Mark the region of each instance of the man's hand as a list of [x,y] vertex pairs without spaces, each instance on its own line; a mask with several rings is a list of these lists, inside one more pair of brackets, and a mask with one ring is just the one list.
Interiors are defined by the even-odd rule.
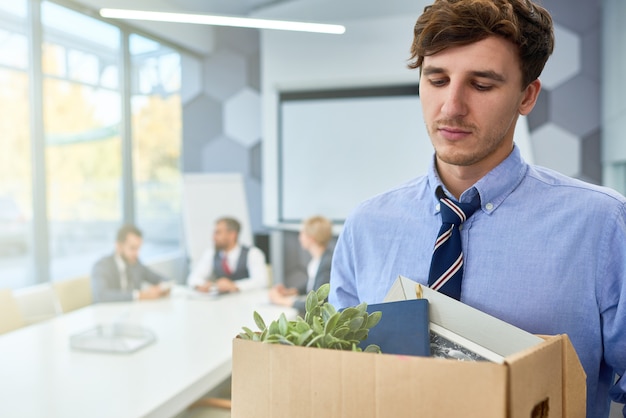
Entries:
[[284,285],[282,290],[277,286],[273,286],[269,291],[269,298],[272,303],[278,305],[289,307],[293,306],[293,305],[295,299],[295,295],[286,295],[284,292]]
[[161,288],[159,285],[154,285],[144,289],[139,292],[139,300],[151,300],[166,296],[169,294],[170,290]]
[[236,292],[240,289],[236,286],[235,282],[225,277],[223,277],[216,280],[215,285],[220,293],[227,293]]
[[271,289],[275,294],[283,296],[294,296],[298,295],[298,290],[295,288],[289,288],[285,287],[282,283],[278,283],[280,284],[277,284]]
[[210,291],[213,286],[213,283],[209,281],[207,281],[202,284],[198,285],[197,285],[193,288],[197,291],[207,293]]

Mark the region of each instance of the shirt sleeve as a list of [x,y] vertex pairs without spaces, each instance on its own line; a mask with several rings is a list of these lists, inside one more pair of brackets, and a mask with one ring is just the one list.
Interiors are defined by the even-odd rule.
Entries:
[[330,292],[328,300],[335,308],[340,309],[350,306],[355,306],[359,304],[358,294],[356,288],[356,279],[354,271],[354,255],[351,231],[351,223],[347,220],[337,242],[332,259],[332,265],[330,273]]
[[187,279],[187,283],[189,287],[193,287],[204,284],[209,278],[213,272],[213,265],[214,251],[212,248],[208,248],[202,255],[195,264],[192,269]]
[[611,233],[607,234],[606,245],[601,254],[605,260],[603,264],[606,268],[603,273],[598,276],[597,289],[598,299],[602,320],[602,330],[604,350],[604,360],[620,378],[610,390],[611,399],[620,403],[626,403],[626,354],[626,295],[626,249],[626,211],[623,206],[616,227],[611,228]]
[[268,281],[268,273],[265,255],[258,247],[250,247],[248,254],[247,267],[250,277],[238,280],[235,282],[240,291],[255,289],[267,288],[269,284]]
[[148,282],[153,285],[157,285],[165,280],[162,276],[152,270],[143,264],[141,264],[141,268],[142,280]]

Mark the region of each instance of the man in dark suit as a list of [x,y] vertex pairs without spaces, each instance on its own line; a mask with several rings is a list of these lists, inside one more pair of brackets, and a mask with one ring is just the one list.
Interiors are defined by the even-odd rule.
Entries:
[[[169,287],[162,285],[164,279],[159,275],[149,269],[138,260],[139,253],[142,243],[142,232],[133,225],[125,225],[120,228],[117,234],[116,244],[114,253],[101,259],[94,265],[91,276],[94,302],[107,302],[154,299],[169,295]],[[144,282],[151,284],[144,287]]]

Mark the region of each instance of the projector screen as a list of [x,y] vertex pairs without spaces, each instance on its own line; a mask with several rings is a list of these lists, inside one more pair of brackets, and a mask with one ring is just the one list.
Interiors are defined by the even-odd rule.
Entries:
[[425,173],[433,152],[423,122],[417,86],[408,86],[326,91],[292,92],[281,94],[279,102],[278,191],[279,222],[286,224],[300,223],[303,219],[318,213],[331,219],[336,223],[342,223],[355,206],[365,199],[398,185],[414,177]]

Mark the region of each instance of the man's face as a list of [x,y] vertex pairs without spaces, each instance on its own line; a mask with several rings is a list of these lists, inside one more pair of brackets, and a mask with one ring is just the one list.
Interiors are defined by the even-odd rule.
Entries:
[[512,149],[514,129],[519,114],[528,114],[533,107],[540,88],[538,80],[522,91],[522,76],[515,46],[508,41],[498,37],[491,37],[465,46],[448,48],[434,55],[425,57],[421,72],[420,93],[425,123],[436,154],[438,168],[469,167],[475,175],[484,175],[508,156]]
[[128,234],[123,242],[119,243],[118,241],[116,248],[118,254],[129,264],[136,264],[138,260],[139,253],[142,243],[142,238],[134,234]]
[[227,225],[223,222],[218,222],[215,226],[214,232],[213,236],[214,240],[215,249],[219,251],[228,250],[235,244],[236,240],[236,232],[228,230]]

